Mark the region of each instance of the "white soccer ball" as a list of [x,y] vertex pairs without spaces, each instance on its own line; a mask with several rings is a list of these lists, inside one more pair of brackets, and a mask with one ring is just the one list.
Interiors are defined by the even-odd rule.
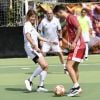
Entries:
[[54,94],[57,96],[63,96],[65,92],[65,89],[63,85],[57,85],[54,89]]

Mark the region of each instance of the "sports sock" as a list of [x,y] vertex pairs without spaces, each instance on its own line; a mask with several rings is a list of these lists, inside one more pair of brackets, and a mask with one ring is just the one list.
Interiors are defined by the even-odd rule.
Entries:
[[33,73],[30,78],[30,81],[33,81],[34,78],[42,72],[42,68],[39,66],[38,66]]
[[74,88],[78,87],[79,85],[79,83],[75,83],[73,87]]
[[66,68],[66,64],[62,64],[64,68],[65,70]]
[[85,57],[88,57],[88,43],[85,43],[86,47],[85,53]]
[[39,86],[44,86],[44,81],[47,75],[47,70],[46,72],[45,70],[41,72],[40,75],[40,82]]

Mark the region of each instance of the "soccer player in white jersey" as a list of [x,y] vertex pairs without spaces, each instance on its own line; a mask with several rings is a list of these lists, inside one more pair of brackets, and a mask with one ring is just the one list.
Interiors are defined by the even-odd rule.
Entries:
[[[42,20],[38,28],[38,30],[43,32],[43,37],[44,37],[50,41],[54,41],[58,43],[57,45],[52,44],[45,42],[43,42],[42,49],[42,50],[45,56],[47,52],[51,49],[52,51],[57,53],[63,66],[64,66],[64,72],[67,73],[67,70],[64,63],[64,58],[60,47],[59,40],[60,39],[61,40],[62,39],[62,35],[61,26],[58,18],[54,17],[53,12],[52,10],[48,10],[47,12],[47,16]],[[59,35],[59,39],[58,37]]]
[[[46,39],[45,39],[42,37],[40,35],[36,30],[34,27],[34,26],[36,19],[36,15],[35,11],[30,9],[28,12],[26,17],[27,17],[26,21],[23,28],[24,42],[24,47],[26,52],[29,57],[30,55],[30,57],[34,62],[39,64],[38,66],[35,70],[31,76],[32,77],[29,77],[26,81],[25,79],[25,84],[28,91],[32,91],[32,82],[36,76],[40,75],[40,83],[37,90],[38,92],[43,91],[48,91],[48,90],[44,88],[44,81],[46,77],[47,73],[48,65],[43,56],[40,49],[38,47],[38,38],[43,41],[46,42],[50,43],[54,43],[55,42],[50,42]],[[41,75],[39,74],[42,73]]]

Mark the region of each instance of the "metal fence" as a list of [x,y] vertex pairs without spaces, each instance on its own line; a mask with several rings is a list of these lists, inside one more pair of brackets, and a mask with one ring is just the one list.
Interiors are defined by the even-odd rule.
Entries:
[[23,13],[23,0],[0,0],[0,27],[7,26],[17,26],[21,25]]

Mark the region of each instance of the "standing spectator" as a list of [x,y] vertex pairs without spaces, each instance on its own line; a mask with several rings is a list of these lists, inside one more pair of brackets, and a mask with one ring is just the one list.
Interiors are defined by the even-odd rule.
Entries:
[[78,20],[82,29],[82,34],[86,47],[85,55],[85,59],[89,58],[88,57],[88,51],[89,51],[88,47],[88,43],[90,40],[89,33],[92,33],[92,23],[90,19],[87,15],[86,9],[82,9],[81,12],[81,16],[78,16]]

